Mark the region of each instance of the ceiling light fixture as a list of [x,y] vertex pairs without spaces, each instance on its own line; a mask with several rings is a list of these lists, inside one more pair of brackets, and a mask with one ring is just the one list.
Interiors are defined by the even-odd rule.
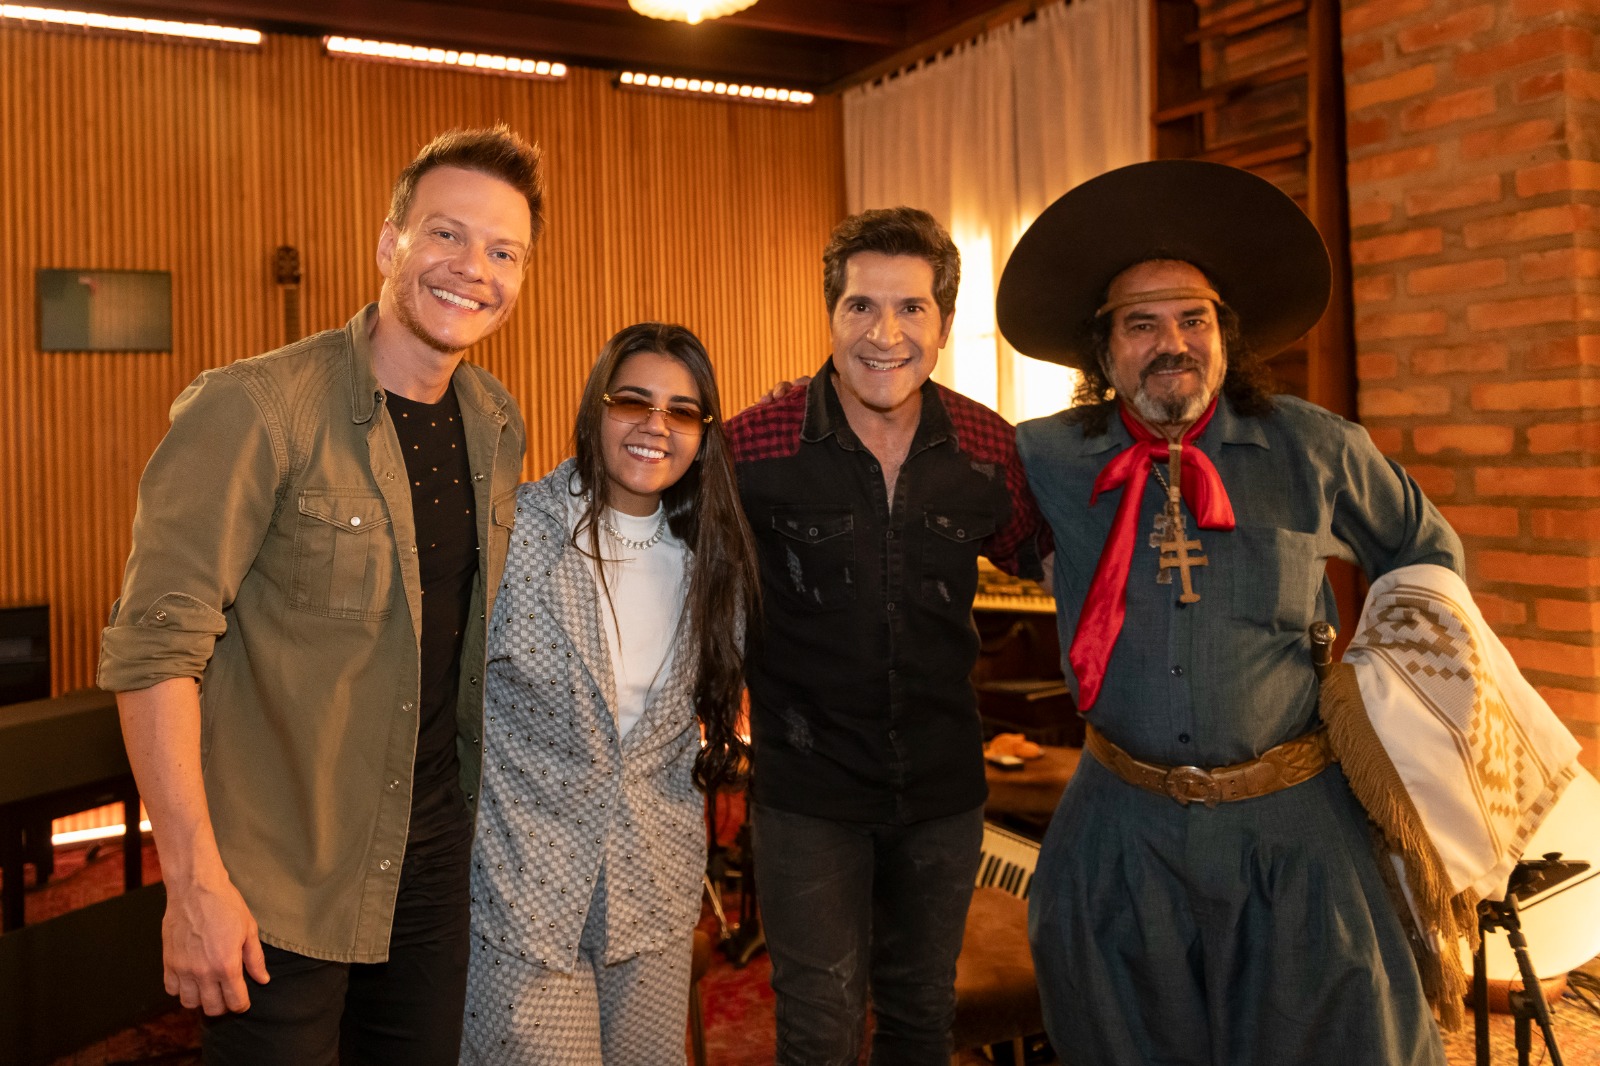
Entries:
[[260,46],[262,39],[261,32],[253,29],[109,15],[98,13],[9,4],[0,4],[0,18],[41,24],[44,28],[134,34],[185,40],[239,45]]
[[629,5],[635,12],[652,18],[697,24],[704,20],[715,19],[744,10],[752,6],[757,0],[628,0]]
[[816,100],[813,93],[800,90],[783,89],[708,79],[697,79],[630,71],[623,71],[618,76],[615,83],[621,87],[676,95],[733,99],[742,102],[760,103],[796,107],[810,106]]
[[567,73],[567,65],[556,62],[449,49],[384,42],[338,36],[324,37],[325,50],[330,54],[351,58],[412,65],[455,68],[514,77],[546,79],[563,79]]

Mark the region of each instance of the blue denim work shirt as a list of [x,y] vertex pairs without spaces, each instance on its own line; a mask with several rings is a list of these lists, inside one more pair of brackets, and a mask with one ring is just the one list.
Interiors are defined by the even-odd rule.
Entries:
[[[1398,567],[1429,562],[1461,572],[1462,545],[1442,516],[1403,469],[1383,456],[1362,428],[1299,398],[1279,396],[1274,411],[1256,418],[1237,415],[1224,397],[1197,445],[1216,465],[1238,521],[1234,531],[1200,530],[1185,506],[1189,535],[1199,540],[1210,563],[1191,572],[1199,603],[1180,604],[1181,583],[1157,584],[1158,550],[1149,544],[1155,518],[1165,504],[1165,490],[1153,474],[1145,485],[1126,594],[1126,620],[1111,656],[1101,694],[1087,718],[1116,744],[1145,761],[1213,767],[1249,760],[1317,725],[1317,678],[1311,661],[1308,628],[1317,619],[1339,624],[1324,565],[1332,557],[1356,562],[1371,579]],[[1094,480],[1106,463],[1133,442],[1120,418],[1113,417],[1105,434],[1085,438],[1082,426],[1062,412],[1018,426],[1018,446],[1034,496],[1055,534],[1055,594],[1061,647],[1065,655],[1121,497],[1116,489],[1089,506]],[[1077,687],[1070,663],[1062,662],[1070,686]]]

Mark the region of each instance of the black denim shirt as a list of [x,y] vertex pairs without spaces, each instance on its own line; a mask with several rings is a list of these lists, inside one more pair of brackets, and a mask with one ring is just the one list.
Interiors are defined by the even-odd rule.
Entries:
[[969,679],[980,644],[970,616],[980,553],[1006,572],[1037,575],[1043,527],[1016,453],[1014,428],[989,409],[930,382],[923,386],[921,420],[889,501],[879,463],[851,430],[833,384],[830,363],[801,391],[747,410],[728,423],[744,508],[756,538],[763,580],[763,626],[751,642],[747,667],[755,759],[755,801],[775,809],[842,820],[908,823],[970,810],[986,799],[976,701]]

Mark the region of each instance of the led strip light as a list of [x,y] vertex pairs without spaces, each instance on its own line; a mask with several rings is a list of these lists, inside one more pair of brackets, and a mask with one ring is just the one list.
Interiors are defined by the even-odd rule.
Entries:
[[253,46],[260,47],[263,33],[253,29],[109,15],[90,12],[7,4],[0,4],[0,18],[40,24],[46,27],[145,35],[184,40]]
[[[54,834],[52,838],[52,846],[63,846],[123,836],[125,826],[122,822],[101,827]],[[151,831],[150,822],[146,819],[140,822],[138,828],[139,832],[146,833]]]
[[624,70],[617,78],[617,84],[629,88],[691,96],[707,96],[737,99],[743,101],[802,107],[811,105],[815,98],[814,94],[806,91],[766,87],[726,81],[677,77]]
[[413,65],[462,69],[514,77],[550,79],[563,79],[568,72],[564,63],[433,47],[419,46],[339,36],[324,37],[324,45],[328,53],[352,58]]

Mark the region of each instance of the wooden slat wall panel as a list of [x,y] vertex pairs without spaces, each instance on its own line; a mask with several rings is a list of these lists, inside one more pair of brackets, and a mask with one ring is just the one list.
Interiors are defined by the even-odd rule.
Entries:
[[[727,404],[737,410],[773,382],[816,367],[828,349],[820,286],[820,250],[844,203],[838,107],[831,98],[804,112],[616,91],[605,72],[576,69],[564,82],[542,82],[329,59],[313,39],[270,35],[260,52],[71,35],[0,26],[0,530],[0,604],[50,602],[56,692],[91,684],[101,627],[126,560],[138,473],[165,429],[169,403],[199,371],[283,344],[281,297],[270,276],[273,248],[293,244],[302,256],[301,314],[304,331],[337,327],[379,291],[374,248],[392,178],[422,143],[444,128],[504,121],[545,145],[549,167],[548,225],[510,325],[473,355],[500,377],[522,404],[530,428],[526,475],[537,476],[566,454],[573,404],[595,353],[615,329],[646,317],[680,321],[699,332],[717,361]],[[174,352],[158,354],[38,353],[33,272],[42,266],[171,270],[174,278]]]

